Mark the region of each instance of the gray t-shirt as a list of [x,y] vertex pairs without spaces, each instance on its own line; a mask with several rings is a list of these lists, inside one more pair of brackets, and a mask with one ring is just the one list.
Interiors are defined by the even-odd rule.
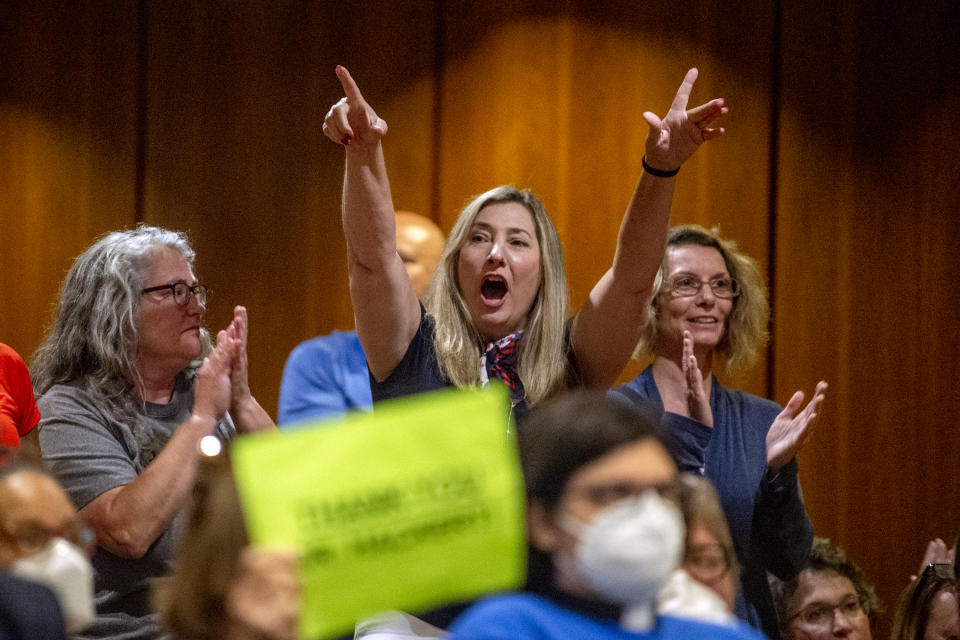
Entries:
[[[42,417],[38,430],[44,464],[54,474],[79,510],[108,490],[129,483],[149,465],[165,446],[178,426],[190,417],[194,398],[192,384],[185,383],[176,388],[169,404],[143,403],[135,425],[119,421],[89,395],[75,385],[55,385],[37,401]],[[186,519],[184,508],[140,559],[121,558],[98,546],[93,558],[97,611],[97,620],[79,638],[108,638],[128,640],[157,637],[159,633],[155,615],[151,614],[150,597],[150,580],[166,575]],[[215,434],[225,443],[237,433],[228,417],[216,427]]]

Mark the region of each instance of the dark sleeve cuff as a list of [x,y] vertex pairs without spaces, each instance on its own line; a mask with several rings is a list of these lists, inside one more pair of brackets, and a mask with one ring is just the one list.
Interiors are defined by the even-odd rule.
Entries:
[[713,428],[686,416],[670,412],[663,412],[662,425],[669,434],[672,440],[672,452],[680,472],[704,474],[705,453],[713,434]]

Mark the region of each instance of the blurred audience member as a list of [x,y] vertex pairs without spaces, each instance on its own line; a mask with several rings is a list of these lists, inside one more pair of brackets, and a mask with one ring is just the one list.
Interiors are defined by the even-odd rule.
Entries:
[[655,614],[654,606],[658,591],[683,558],[684,526],[678,502],[677,469],[665,446],[656,410],[628,406],[600,395],[580,393],[558,398],[535,408],[519,429],[519,443],[528,499],[528,533],[531,546],[531,593],[493,596],[477,603],[450,627],[454,639],[521,638],[529,640],[631,638],[654,640],[671,638],[760,638],[759,634],[736,621],[731,627]]
[[686,528],[686,539],[683,563],[671,576],[658,597],[658,610],[660,614],[691,618],[719,623],[729,623],[734,617],[733,612],[737,591],[739,569],[730,532],[714,487],[709,481],[698,475],[684,473],[679,475],[680,501]]
[[195,488],[188,526],[176,554],[173,573],[158,584],[155,599],[164,629],[179,640],[291,640],[295,638],[300,604],[296,560],[292,555],[249,547],[242,512],[226,452],[203,460]]
[[960,618],[958,614],[957,585],[951,564],[941,563],[932,563],[927,565],[917,578],[913,580],[900,595],[894,619],[891,640],[957,640],[960,635]]
[[826,640],[832,638],[846,638],[850,640],[871,640],[871,627],[882,607],[874,589],[860,568],[847,557],[846,553],[823,538],[817,538],[806,564],[796,577],[786,582],[775,582],[773,592],[781,627],[782,637],[786,640]]
[[87,555],[93,544],[93,533],[84,526],[75,509],[62,489],[52,477],[31,465],[12,460],[0,467],[0,637],[36,640],[43,638],[63,638],[66,630],[80,631],[92,621],[94,613],[93,588],[93,571]]
[[19,447],[22,439],[30,433],[33,446],[36,453],[35,434],[34,430],[40,419],[40,413],[34,399],[34,392],[27,367],[20,355],[9,346],[0,343],[0,446],[15,448]]
[[[356,331],[335,332],[303,342],[292,351],[286,363],[281,384],[278,412],[278,424],[283,425],[298,421],[338,416],[352,410],[371,410],[372,402],[369,374],[365,356]],[[428,218],[412,212],[398,211],[396,215],[396,234],[397,250],[418,298],[423,298],[437,262],[442,254],[445,238],[441,230]]]
[[958,548],[960,545],[960,534],[959,532],[954,544],[953,549],[952,566],[953,564],[954,577],[957,578],[960,574],[960,553],[957,552]]
[[153,638],[159,632],[149,604],[149,580],[165,574],[181,527],[181,514],[192,488],[200,455],[198,441],[212,433],[225,443],[237,432],[273,428],[272,421],[252,397],[247,382],[247,311],[238,306],[228,330],[219,332],[213,349],[202,323],[208,289],[193,274],[194,253],[184,234],[142,224],[137,229],[106,234],[76,259],[61,288],[54,323],[37,352],[31,368],[43,416],[38,430],[44,464],[53,472],[96,533],[98,546],[92,561],[96,569],[97,618],[85,633],[90,638]]

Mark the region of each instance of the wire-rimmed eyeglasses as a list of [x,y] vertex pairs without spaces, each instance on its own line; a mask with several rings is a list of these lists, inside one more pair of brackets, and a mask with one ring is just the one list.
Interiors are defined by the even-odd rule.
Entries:
[[714,296],[725,299],[734,299],[740,294],[740,287],[737,281],[729,277],[719,277],[704,282],[691,275],[680,275],[675,277],[668,282],[668,290],[674,297],[690,297],[698,295],[704,285],[708,285]]

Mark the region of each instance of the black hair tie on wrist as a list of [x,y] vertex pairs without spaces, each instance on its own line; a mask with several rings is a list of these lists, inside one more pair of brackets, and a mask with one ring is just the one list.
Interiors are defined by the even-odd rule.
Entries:
[[645,154],[642,158],[642,164],[644,171],[654,176],[662,178],[667,178],[675,176],[679,172],[679,167],[673,170],[661,170],[653,168],[647,162]]

